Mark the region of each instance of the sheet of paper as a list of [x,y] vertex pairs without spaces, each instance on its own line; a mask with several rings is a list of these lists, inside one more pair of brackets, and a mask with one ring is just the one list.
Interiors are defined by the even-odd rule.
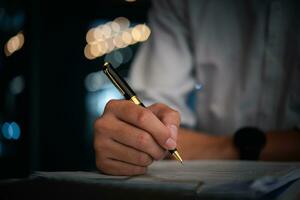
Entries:
[[[196,195],[199,197],[212,197],[217,196],[222,197],[231,196],[252,198],[255,199],[258,193],[252,191],[250,185],[256,180],[266,177],[281,177],[282,183],[288,180],[283,177],[293,178],[289,172],[294,171],[299,172],[300,162],[272,162],[230,161],[184,161],[183,165],[175,161],[159,161],[152,164],[145,175],[137,176],[112,176],[101,174],[97,172],[37,172],[32,176],[58,180],[76,181],[82,183],[87,183],[109,185],[119,188],[124,188],[142,191],[161,191],[173,194],[175,190],[178,194],[191,195]],[[299,177],[299,173],[295,173]]]

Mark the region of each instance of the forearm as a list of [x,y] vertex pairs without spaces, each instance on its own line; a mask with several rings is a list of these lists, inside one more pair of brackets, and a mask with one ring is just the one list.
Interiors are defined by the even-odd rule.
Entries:
[[[191,130],[182,128],[180,128],[177,142],[179,151],[182,155],[183,159],[189,160],[202,159],[239,159],[239,153],[237,149],[234,145],[232,136],[214,136]],[[260,155],[260,160],[287,161],[291,161],[300,160],[300,133],[294,132],[296,131],[278,132],[273,131],[266,133],[267,142]]]
[[266,134],[267,141],[266,145],[262,151],[260,157],[261,160],[268,160],[287,161],[291,161],[300,160],[300,133],[299,133],[295,131],[284,131],[286,132],[280,131],[282,132],[275,131],[271,131]]
[[238,154],[233,144],[233,140],[228,136],[216,136],[207,134],[202,132],[198,132],[190,129],[180,128],[177,141],[177,147],[184,160],[210,159],[238,159]]

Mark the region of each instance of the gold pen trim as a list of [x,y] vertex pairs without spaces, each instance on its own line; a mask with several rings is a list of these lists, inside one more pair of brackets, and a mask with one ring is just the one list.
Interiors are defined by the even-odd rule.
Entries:
[[137,96],[132,96],[131,99],[136,105],[140,105],[141,103],[141,102],[138,98]]
[[183,163],[183,161],[181,157],[177,151],[174,151],[172,154],[175,158],[181,162],[182,165]]

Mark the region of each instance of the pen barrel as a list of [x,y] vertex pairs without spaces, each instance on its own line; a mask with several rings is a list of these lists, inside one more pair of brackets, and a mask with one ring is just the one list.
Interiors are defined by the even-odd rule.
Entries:
[[134,92],[127,83],[118,73],[111,65],[110,63],[106,62],[103,67],[103,71],[112,82],[115,86],[127,100],[131,100],[132,97],[137,95]]

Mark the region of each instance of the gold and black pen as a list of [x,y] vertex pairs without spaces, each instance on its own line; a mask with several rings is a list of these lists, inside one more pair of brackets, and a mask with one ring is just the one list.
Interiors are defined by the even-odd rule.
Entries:
[[[139,106],[145,107],[145,106],[139,99],[135,93],[127,83],[114,69],[109,62],[105,62],[103,66],[103,71],[110,80],[114,85],[120,92],[125,98],[125,99],[133,101],[136,105],[141,105]],[[182,163],[183,163],[183,161],[176,148],[172,150],[168,150],[176,159]]]

